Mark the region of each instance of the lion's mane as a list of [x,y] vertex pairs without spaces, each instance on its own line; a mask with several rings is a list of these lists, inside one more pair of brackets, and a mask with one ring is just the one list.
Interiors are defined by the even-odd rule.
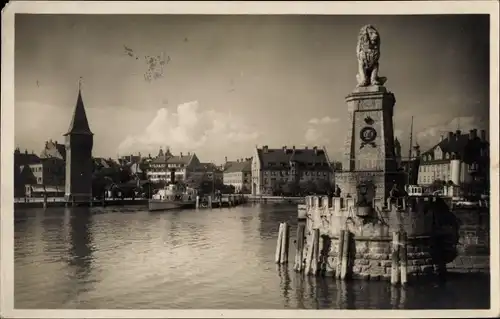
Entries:
[[[378,63],[380,56],[380,36],[377,30],[371,25],[368,25],[361,28],[359,33],[357,46],[356,50],[358,61],[362,63],[365,69],[370,69],[374,67]],[[377,38],[375,43],[371,43],[369,37],[368,31],[373,31],[377,34]]]

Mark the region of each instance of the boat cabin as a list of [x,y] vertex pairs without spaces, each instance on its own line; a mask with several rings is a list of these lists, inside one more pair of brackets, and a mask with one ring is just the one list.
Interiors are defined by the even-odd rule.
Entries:
[[408,196],[423,196],[423,188],[417,185],[405,185],[405,191],[407,192]]

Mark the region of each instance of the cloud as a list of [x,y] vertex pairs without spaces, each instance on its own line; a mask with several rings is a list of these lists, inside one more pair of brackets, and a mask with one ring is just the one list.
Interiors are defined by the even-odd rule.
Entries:
[[308,123],[311,124],[315,125],[320,124],[330,124],[338,122],[340,120],[337,118],[331,118],[327,116],[324,117],[320,119],[316,118],[314,118],[310,119]]
[[458,129],[465,133],[472,129],[477,129],[479,130],[484,129],[488,130],[488,122],[481,118],[472,116],[466,117],[457,117],[447,122],[429,127],[422,131],[417,133],[418,142],[422,146],[429,147],[438,143],[441,135],[446,135],[450,131],[454,132]]
[[213,154],[226,152],[229,144],[237,148],[242,142],[248,149],[248,145],[243,143],[254,141],[260,135],[245,124],[245,123],[229,114],[216,112],[212,110],[206,111],[200,110],[198,101],[191,101],[177,106],[176,110],[172,112],[165,108],[159,109],[150,123],[138,134],[127,136],[119,145],[118,149],[119,153],[125,153],[143,151],[148,151],[154,154],[162,147],[170,147],[174,153],[189,151],[209,150]]
[[329,139],[326,137],[322,131],[311,127],[306,130],[305,135],[305,139],[308,144],[320,145],[324,145],[329,143]]

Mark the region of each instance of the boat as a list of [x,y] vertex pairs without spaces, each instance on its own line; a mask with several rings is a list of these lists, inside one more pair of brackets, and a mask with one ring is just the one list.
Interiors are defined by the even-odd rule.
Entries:
[[148,207],[149,211],[159,211],[181,209],[187,209],[196,207],[196,203],[197,191],[194,189],[183,185],[178,183],[170,183],[151,197],[153,198],[148,201]]

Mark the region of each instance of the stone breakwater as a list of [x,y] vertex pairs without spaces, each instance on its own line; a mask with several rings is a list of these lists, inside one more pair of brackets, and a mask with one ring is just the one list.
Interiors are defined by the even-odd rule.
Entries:
[[[480,227],[477,220],[469,218],[473,212],[463,212],[456,214],[450,210],[447,202],[442,198],[430,196],[401,198],[397,204],[374,199],[370,207],[359,208],[354,198],[346,198],[307,196],[305,205],[299,205],[299,223],[305,224],[304,257],[311,250],[314,230],[319,229],[319,243],[318,272],[324,275],[335,275],[339,268],[339,263],[342,258],[341,232],[346,231],[350,233],[348,248],[343,250],[348,252],[347,277],[378,280],[391,278],[394,266],[394,233],[405,233],[406,241],[395,245],[404,245],[405,273],[409,281],[419,278],[443,273],[443,268],[459,269],[461,260],[471,257],[471,251],[481,258],[467,263],[470,269],[487,269],[485,260],[489,255],[489,248],[480,239],[474,246],[463,237],[473,232],[481,238],[485,237],[483,230],[487,227],[484,221]],[[480,216],[485,222],[487,212],[482,212]],[[403,267],[400,261],[397,267]]]

